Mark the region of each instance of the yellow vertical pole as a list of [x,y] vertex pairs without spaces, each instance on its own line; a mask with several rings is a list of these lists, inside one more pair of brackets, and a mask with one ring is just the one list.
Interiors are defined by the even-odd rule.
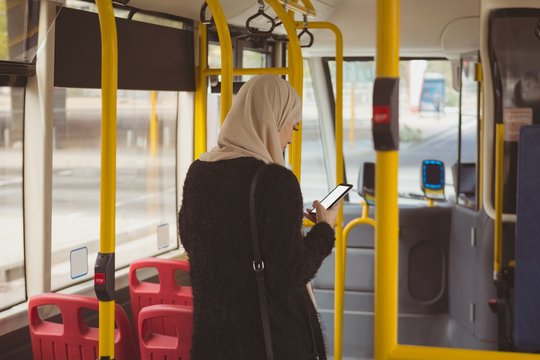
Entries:
[[[335,111],[335,131],[336,153],[336,181],[338,184],[344,181],[343,135],[343,38],[340,29],[334,24],[327,22],[310,22],[307,26],[311,29],[326,29],[332,31],[336,38],[336,88]],[[341,206],[337,216],[335,232],[336,236],[336,240],[335,288],[334,323],[334,360],[341,360],[342,354],[343,309],[344,305],[345,270],[346,243],[344,239],[343,228],[343,207]],[[304,22],[297,22],[295,27],[300,28],[304,26]]]
[[[375,339],[374,354],[376,360],[386,360],[397,345],[398,295],[398,169],[399,150],[378,150],[376,154],[376,193],[375,264]],[[399,0],[377,0],[377,38],[376,71],[377,78],[384,78],[399,79]],[[398,108],[390,110],[397,113]]]
[[194,159],[198,159],[201,154],[207,151],[207,77],[204,71],[208,68],[207,59],[207,25],[200,23],[199,26],[198,36],[199,40],[199,64],[195,74],[197,75],[196,82],[195,105],[194,146]]
[[151,157],[153,158],[157,157],[158,149],[158,140],[159,136],[158,131],[158,121],[156,108],[157,100],[157,91],[150,91],[150,97],[151,107],[149,136],[150,140],[150,149]]
[[503,191],[504,175],[503,171],[504,153],[504,123],[496,123],[495,166],[495,212],[494,235],[494,280],[498,280],[500,277],[502,269],[502,264],[503,256],[502,251],[503,233],[503,223],[502,219],[503,211]]
[[355,140],[355,88],[354,83],[351,83],[351,87],[350,102],[351,102],[350,109],[349,134],[349,145],[353,147]]
[[219,0],[207,0],[207,4],[211,11],[216,27],[220,44],[221,56],[221,104],[220,119],[222,124],[226,116],[232,105],[233,83],[233,71],[232,48],[232,43],[228,24]]
[[[102,134],[101,149],[101,181],[100,204],[100,254],[112,256],[112,267],[114,271],[115,233],[116,168],[116,112],[118,55],[117,48],[117,35],[112,0],[96,0],[98,10],[101,33],[102,53],[102,68],[101,73],[102,95],[102,121],[101,130]],[[114,312],[115,304],[114,299],[110,301],[99,301],[99,359],[114,359]],[[114,273],[112,277],[103,280],[114,290]]]
[[[342,352],[343,319],[344,303],[345,282],[346,264],[345,260],[346,252],[346,245],[343,234],[343,206],[341,206],[338,213],[335,232],[336,232],[336,256],[335,279],[335,308],[334,317],[335,321],[334,344],[334,348],[335,360],[341,360]],[[336,26],[330,27],[334,31],[336,38],[336,88],[335,111],[336,167],[336,181],[338,184],[344,181],[343,135],[343,40],[341,32]]]
[[[289,14],[280,4],[278,0],[266,0],[281,20],[288,36],[288,55],[289,81],[302,99],[303,92],[303,62],[302,53],[299,40],[296,31],[296,27],[294,19],[294,14]],[[301,161],[302,127],[300,122],[299,131],[294,132],[292,143],[289,149],[289,161],[292,166],[292,170],[300,183],[301,171]]]

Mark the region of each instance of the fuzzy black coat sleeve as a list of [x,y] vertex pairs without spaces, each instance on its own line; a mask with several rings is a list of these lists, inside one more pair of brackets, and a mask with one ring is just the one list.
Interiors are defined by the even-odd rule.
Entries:
[[326,223],[316,224],[304,238],[302,231],[303,211],[303,201],[298,181],[292,172],[285,168],[277,165],[267,165],[261,174],[256,192],[257,213],[259,232],[261,237],[263,258],[266,264],[266,278],[270,291],[279,294],[287,293],[295,288],[303,287],[313,278],[320,267],[323,260],[330,254],[334,244],[334,231],[331,226]]

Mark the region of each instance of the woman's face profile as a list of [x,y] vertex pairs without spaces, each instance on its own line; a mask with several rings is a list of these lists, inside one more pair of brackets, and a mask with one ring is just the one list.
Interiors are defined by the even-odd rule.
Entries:
[[288,144],[290,144],[292,140],[293,132],[294,130],[295,132],[295,127],[298,126],[298,123],[291,123],[291,124],[284,126],[279,132],[280,143],[282,151],[284,151]]

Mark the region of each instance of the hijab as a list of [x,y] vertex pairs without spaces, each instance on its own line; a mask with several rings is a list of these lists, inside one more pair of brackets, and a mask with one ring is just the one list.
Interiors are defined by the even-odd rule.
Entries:
[[274,75],[259,75],[246,82],[240,89],[219,133],[217,146],[200,156],[200,160],[211,162],[242,157],[253,157],[268,163],[273,163],[284,165],[283,152],[280,144],[279,131],[290,124],[297,124],[301,119],[301,102],[300,98],[290,83]]

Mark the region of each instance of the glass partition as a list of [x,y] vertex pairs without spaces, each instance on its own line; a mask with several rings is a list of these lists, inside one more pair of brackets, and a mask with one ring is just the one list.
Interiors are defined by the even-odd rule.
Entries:
[[[118,96],[117,157],[116,232],[116,268],[126,266],[135,259],[152,256],[178,247],[176,219],[176,131],[178,110],[178,92],[135,91],[119,90]],[[88,252],[89,272],[80,279],[85,279],[93,276],[93,266],[99,245],[100,189],[100,146],[101,106],[100,90],[55,88],[55,99],[53,169],[52,239],[52,286],[55,290],[76,282],[69,270],[69,262],[73,250],[86,247]]]
[[0,252],[0,310],[25,300],[24,253],[23,202],[23,148],[24,88],[0,87],[0,229],[0,244],[3,248]]

